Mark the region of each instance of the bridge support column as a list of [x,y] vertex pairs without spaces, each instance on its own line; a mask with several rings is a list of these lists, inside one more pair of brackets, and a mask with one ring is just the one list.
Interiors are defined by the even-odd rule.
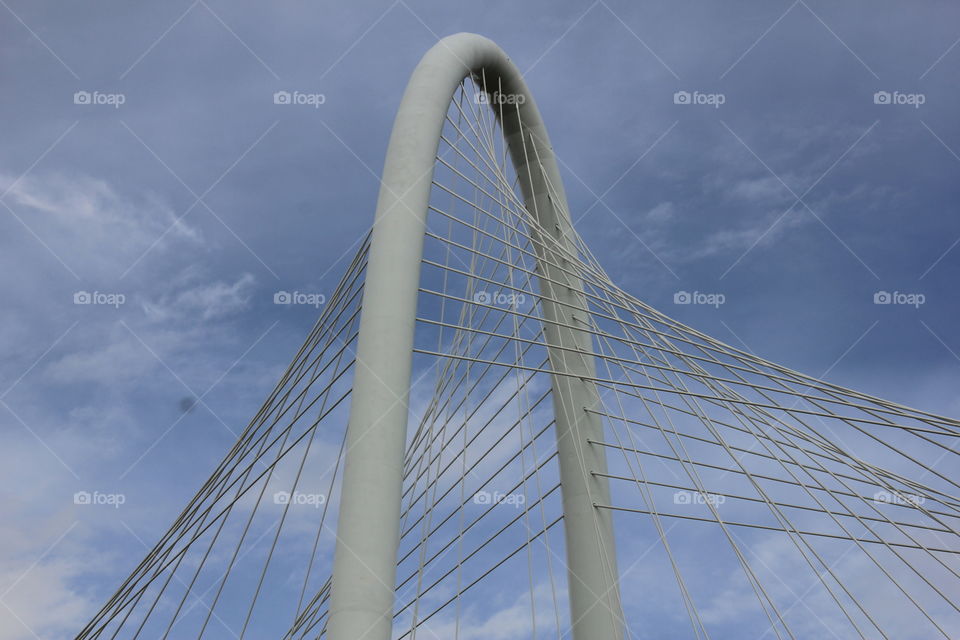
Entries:
[[603,427],[599,414],[586,412],[585,408],[600,409],[600,399],[593,379],[596,375],[592,336],[585,318],[588,305],[582,282],[569,258],[578,254],[570,240],[573,235],[566,199],[545,129],[505,118],[503,124],[528,209],[535,213],[541,227],[533,232],[538,255],[538,271],[545,276],[539,282],[546,340],[552,376],[552,397],[556,429],[563,506],[571,622],[574,640],[622,640],[624,631],[611,511],[595,508],[594,503],[611,504],[609,481],[604,475],[607,471],[605,450],[589,441],[604,441]]

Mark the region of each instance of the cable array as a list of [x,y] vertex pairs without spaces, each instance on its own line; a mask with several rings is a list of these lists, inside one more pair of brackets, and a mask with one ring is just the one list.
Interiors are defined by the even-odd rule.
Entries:
[[[960,637],[960,501],[955,467],[960,422],[861,393],[783,367],[686,326],[617,287],[574,229],[543,229],[520,195],[535,171],[546,174],[538,158],[526,157],[523,171],[514,171],[501,128],[505,110],[520,108],[503,94],[497,80],[481,72],[463,82],[451,100],[437,154],[427,219],[415,332],[409,432],[405,457],[394,620],[395,638],[569,638],[568,574],[553,406],[559,357],[594,359],[596,403],[572,409],[602,420],[604,436],[585,445],[606,452],[606,467],[582,469],[612,486],[609,499],[594,501],[594,519],[613,513],[618,557],[604,559],[618,575],[628,638],[642,629],[668,637],[847,638]],[[337,490],[367,249],[366,239],[304,344],[259,412],[185,510],[77,638],[275,637],[296,640],[325,637]],[[552,323],[589,335],[592,352],[549,343],[545,329]],[[580,305],[556,300],[543,293],[575,283],[583,288]],[[559,207],[566,199],[550,181],[541,205]],[[572,325],[543,312],[547,305],[567,305]],[[303,496],[317,495],[315,509],[302,509]]]
[[369,239],[365,240],[321,315],[273,391],[224,458],[168,530],[76,638],[81,639],[219,637],[246,638],[281,637],[328,574],[332,532],[329,523],[342,450],[343,428],[348,410],[364,272]]

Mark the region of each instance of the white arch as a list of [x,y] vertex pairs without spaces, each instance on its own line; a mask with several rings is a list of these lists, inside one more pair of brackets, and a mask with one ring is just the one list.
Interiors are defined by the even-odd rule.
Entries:
[[[495,43],[478,35],[462,33],[445,38],[428,51],[413,72],[396,116],[384,167],[366,273],[333,575],[328,636],[332,640],[389,640],[391,635],[401,502],[401,486],[416,307],[426,219],[436,155],[447,110],[459,83],[472,74],[481,74],[504,94],[525,96],[518,108],[504,114],[501,124],[528,210],[536,213],[541,228],[554,237],[537,246],[563,246],[568,254],[575,254],[566,234],[571,225],[561,180],[541,115],[518,69]],[[603,439],[599,416],[582,410],[599,402],[593,384],[569,375],[553,376],[553,399],[557,428],[573,627],[575,640],[620,640],[623,633],[610,512],[594,508],[594,503],[610,504],[607,480],[584,471],[606,471],[602,449],[586,441]],[[568,328],[580,321],[572,316],[571,307],[586,307],[581,283],[556,266],[568,262],[561,254],[541,248],[541,268],[548,277],[541,281],[546,340],[550,357],[553,369],[588,379],[595,377],[592,349],[590,335]]]

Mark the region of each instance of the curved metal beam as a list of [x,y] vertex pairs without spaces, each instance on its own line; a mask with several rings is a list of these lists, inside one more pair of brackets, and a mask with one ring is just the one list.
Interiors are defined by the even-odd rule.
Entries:
[[[559,172],[538,108],[518,69],[495,43],[481,36],[463,33],[444,38],[427,52],[412,74],[399,107],[386,156],[366,273],[333,573],[328,636],[331,640],[387,640],[391,637],[401,502],[402,477],[417,298],[426,219],[436,156],[449,104],[464,77],[481,74],[504,93],[525,96],[519,108],[503,114],[502,126],[514,167],[518,174],[526,206],[553,240],[541,238],[540,267],[548,277],[540,282],[542,296],[559,302],[543,306],[546,332],[548,351],[553,369],[589,378],[595,377],[591,336],[569,328],[581,322],[569,309],[586,306],[579,280],[569,277],[562,253],[544,248],[558,244],[575,255],[567,232],[571,226]],[[603,441],[600,417],[583,409],[600,404],[595,386],[576,377],[553,376],[553,400],[556,419],[565,524],[572,626],[575,640],[621,640],[623,631],[610,512],[596,509],[594,503],[609,504],[608,479],[590,472],[606,473],[604,451],[587,440]]]

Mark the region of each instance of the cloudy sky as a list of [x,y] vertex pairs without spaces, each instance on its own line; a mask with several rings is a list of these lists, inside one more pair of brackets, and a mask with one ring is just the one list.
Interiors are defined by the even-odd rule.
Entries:
[[[422,54],[441,36],[466,30],[499,42],[525,74],[551,132],[577,228],[615,280],[639,298],[704,332],[811,375],[941,414],[960,416],[960,342],[956,285],[960,269],[960,82],[960,5],[944,0],[922,2],[801,0],[708,2],[555,1],[235,2],[208,0],[165,2],[0,0],[0,116],[5,124],[0,161],[0,345],[0,468],[4,516],[0,521],[0,639],[63,637],[80,627],[181,508],[256,410],[316,318],[314,306],[273,304],[278,290],[329,294],[370,224],[392,119],[407,77]],[[125,495],[122,508],[74,505],[78,490]],[[273,104],[277,90],[323,95],[322,104]],[[674,304],[681,292],[723,294],[721,306]]]

